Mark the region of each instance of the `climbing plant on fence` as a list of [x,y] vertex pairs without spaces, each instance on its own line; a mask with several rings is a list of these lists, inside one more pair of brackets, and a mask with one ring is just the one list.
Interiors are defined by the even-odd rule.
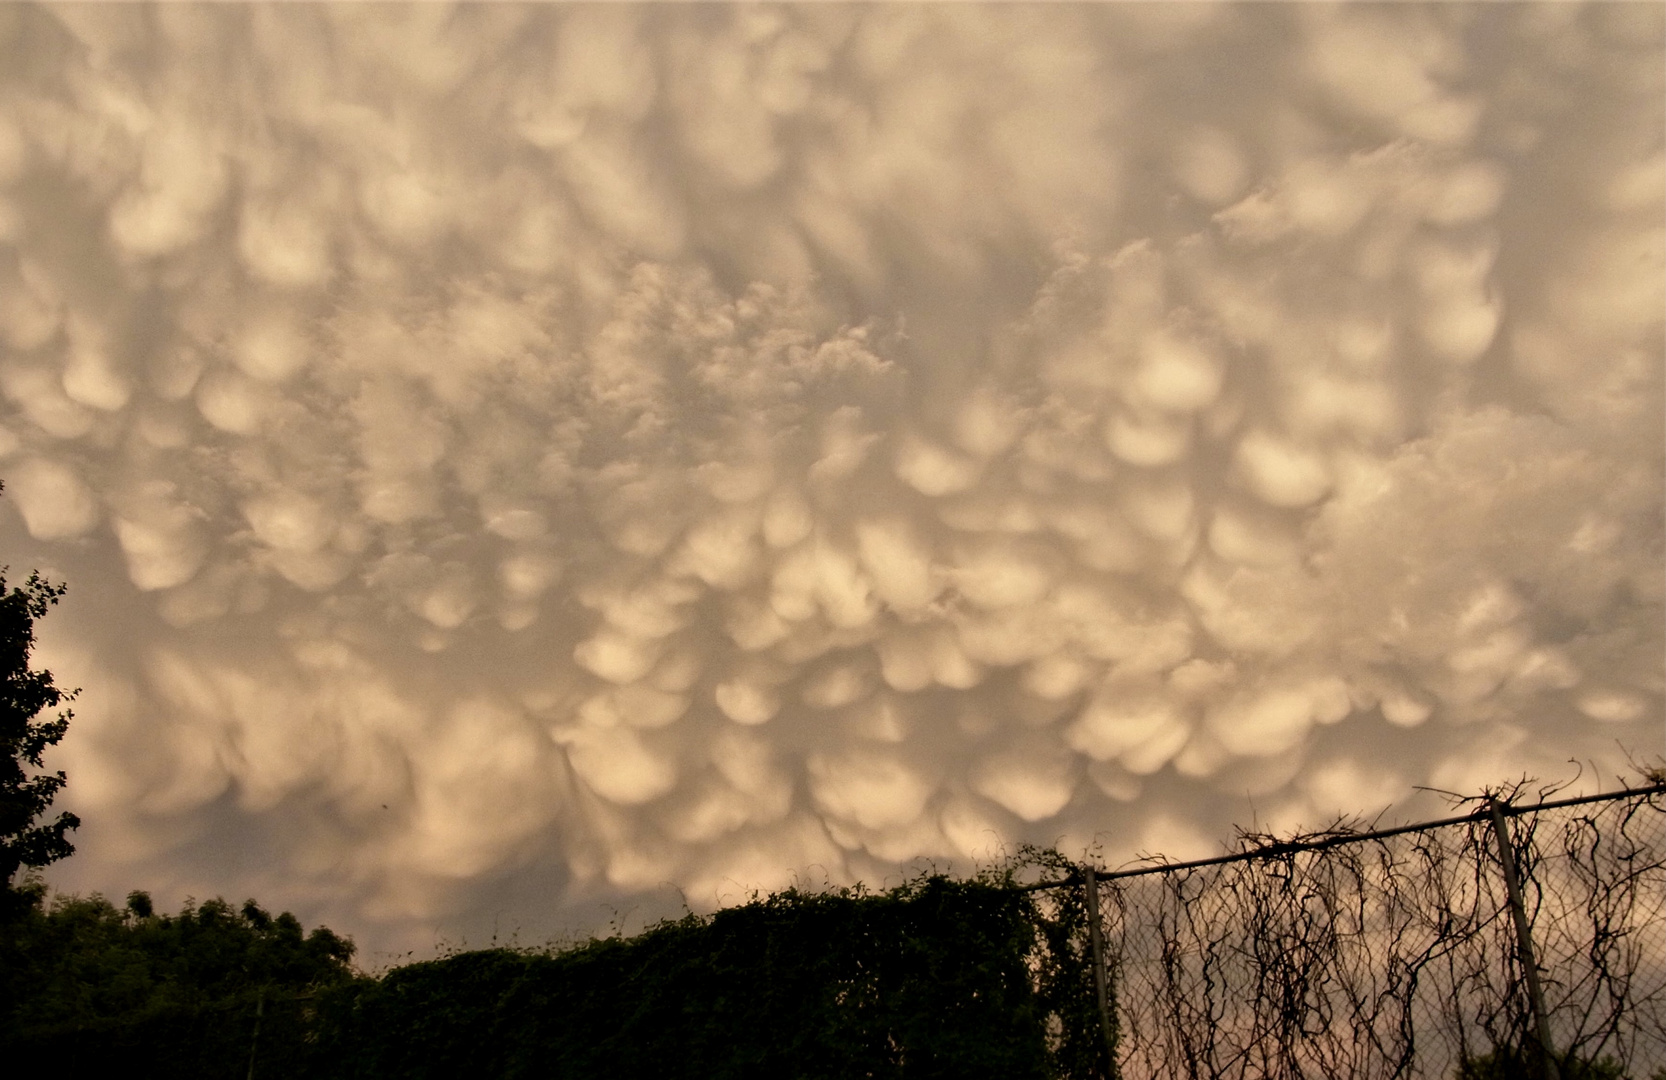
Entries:
[[[1518,789],[1466,801],[1471,809],[1459,816],[1386,830],[1336,828],[1296,839],[1246,834],[1234,854],[1197,862],[1096,873],[1105,967],[1116,985],[1117,1072],[1125,1080],[1248,1080],[1273,1077],[1432,1078],[1467,1080],[1666,1080],[1666,783],[1585,798],[1526,802]],[[1081,896],[1087,881],[1081,869],[1030,888]]]

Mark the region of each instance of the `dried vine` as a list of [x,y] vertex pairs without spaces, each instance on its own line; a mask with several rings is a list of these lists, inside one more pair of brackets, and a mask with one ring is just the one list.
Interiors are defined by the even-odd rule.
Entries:
[[[1230,859],[1106,875],[1098,893],[1117,995],[1118,1071],[1127,1080],[1457,1077],[1467,1080],[1538,1076],[1546,1063],[1565,1080],[1666,1077],[1666,788],[1656,787],[1591,801],[1513,805],[1520,788],[1469,801],[1477,811],[1446,821],[1376,833],[1346,825],[1290,840],[1245,833]],[[1535,1016],[1485,798],[1504,809],[1538,968],[1550,1046],[1541,1058]],[[1078,894],[1075,877],[1066,877],[1048,888]]]

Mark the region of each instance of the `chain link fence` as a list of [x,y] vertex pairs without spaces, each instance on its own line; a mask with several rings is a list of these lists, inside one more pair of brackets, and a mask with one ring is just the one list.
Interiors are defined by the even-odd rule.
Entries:
[[1097,965],[1104,974],[1106,1050],[1096,1071],[1125,1078],[1439,1078],[1443,1080],[1666,1080],[1666,784],[1597,796],[1522,804],[1518,790],[1472,799],[1462,816],[1381,831],[1334,830],[1288,840],[1247,833],[1232,856],[1110,873],[1077,867],[1066,879],[1035,884],[1041,908],[1062,917],[1088,903],[1097,908],[1101,931]]

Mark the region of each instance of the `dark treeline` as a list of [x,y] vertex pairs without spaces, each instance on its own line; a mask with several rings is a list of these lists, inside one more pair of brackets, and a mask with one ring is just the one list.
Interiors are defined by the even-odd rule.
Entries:
[[33,902],[0,923],[0,1051],[24,1060],[51,1061],[55,1073],[79,1076],[129,1075],[230,1076],[224,1063],[240,1056],[246,1067],[252,1032],[244,1019],[260,1009],[262,998],[291,999],[354,983],[352,943],[321,927],[306,933],[292,914],[270,915],[252,900],[237,909],[219,899],[188,905],[178,915],[157,915],[147,895],[133,892],[120,910],[101,897],[61,898],[46,906],[38,889],[22,891]]
[[97,897],[36,906],[0,929],[5,996],[0,1051],[9,1058],[53,1062],[56,1075],[193,1078],[256,1075],[270,1077],[898,1077],[1104,1077],[1108,1064],[1074,912],[1039,913],[1033,897],[992,879],[965,883],[927,876],[885,894],[785,892],[703,918],[692,915],[628,939],[599,939],[561,951],[488,949],[400,967],[373,979],[351,969],[352,945],[323,927],[305,933],[295,918],[209,900],[172,916],[156,915],[140,893],[122,910]]

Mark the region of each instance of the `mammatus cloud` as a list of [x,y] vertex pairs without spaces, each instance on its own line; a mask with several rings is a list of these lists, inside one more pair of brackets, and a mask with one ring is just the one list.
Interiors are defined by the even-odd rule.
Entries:
[[87,829],[61,879],[72,887],[260,894],[389,945],[536,893],[544,907],[679,888],[697,908],[807,875],[879,881],[918,857],[963,864],[1024,839],[1188,855],[1252,812],[1274,826],[1378,809],[1423,783],[1453,789],[1658,750],[1662,723],[1663,27],[1657,5],[933,7],[12,7],[0,13],[0,469],[7,559],[66,577],[72,598],[48,623],[48,662],[86,694],[60,758]]

